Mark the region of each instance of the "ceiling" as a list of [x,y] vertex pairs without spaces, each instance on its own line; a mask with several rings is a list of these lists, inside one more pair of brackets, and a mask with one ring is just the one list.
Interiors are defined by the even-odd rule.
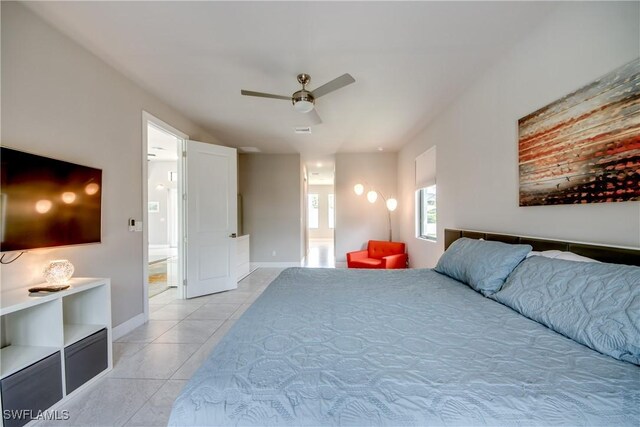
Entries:
[[[542,20],[557,4],[548,2],[304,2],[25,2],[28,7],[120,71],[207,129],[226,145],[258,147],[264,153],[301,153],[311,172],[316,162],[331,163],[333,154],[339,152],[396,151],[422,129],[488,67]],[[288,101],[240,96],[241,89],[288,95],[299,88],[295,76],[302,72],[311,74],[311,90],[344,73],[350,73],[357,82],[317,100],[316,107],[325,123],[312,127],[312,135],[297,135],[292,131],[295,126],[308,125],[303,115],[294,111]]]

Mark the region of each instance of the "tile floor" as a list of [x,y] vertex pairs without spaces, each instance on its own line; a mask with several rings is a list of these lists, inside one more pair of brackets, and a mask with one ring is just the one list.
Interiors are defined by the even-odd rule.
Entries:
[[241,281],[235,290],[188,300],[178,300],[173,288],[149,300],[150,321],[113,343],[114,368],[111,372],[57,410],[69,410],[70,420],[54,422],[41,422],[36,425],[95,426],[163,426],[167,424],[173,402],[182,388],[241,314],[253,303],[283,269],[260,268]]
[[335,268],[336,266],[334,250],[334,239],[309,239],[309,252],[306,257],[303,265],[304,267],[319,268]]

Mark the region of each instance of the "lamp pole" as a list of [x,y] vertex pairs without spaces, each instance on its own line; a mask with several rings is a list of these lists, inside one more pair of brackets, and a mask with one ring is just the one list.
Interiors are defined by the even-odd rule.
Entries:
[[[387,212],[388,223],[389,233],[389,241],[392,242],[392,233],[391,212],[395,210],[397,206],[397,200],[393,198],[388,199],[381,191],[377,191],[365,181],[365,184],[371,189],[367,194],[367,198],[369,202],[373,204],[377,200],[378,192],[384,201]],[[359,196],[363,194],[365,189],[365,186],[359,183],[354,186],[354,192]]]
[[392,210],[388,209],[387,203],[387,199],[384,194],[380,191],[378,191],[384,201],[384,205],[385,209],[387,212],[388,219],[389,237],[389,242],[393,241],[392,240],[392,232],[391,215],[391,211]]

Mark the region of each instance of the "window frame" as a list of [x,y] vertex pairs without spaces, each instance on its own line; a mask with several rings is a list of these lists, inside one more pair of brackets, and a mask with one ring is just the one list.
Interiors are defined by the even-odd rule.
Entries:
[[[437,186],[434,182],[434,184],[423,187],[416,190],[416,238],[427,241],[434,242],[438,242],[437,221]],[[428,191],[433,187],[433,194],[431,197],[433,201],[433,206],[430,210],[434,212],[435,221],[429,223],[429,208],[424,207],[427,200]],[[433,224],[433,233],[429,233],[426,229],[429,224]]]

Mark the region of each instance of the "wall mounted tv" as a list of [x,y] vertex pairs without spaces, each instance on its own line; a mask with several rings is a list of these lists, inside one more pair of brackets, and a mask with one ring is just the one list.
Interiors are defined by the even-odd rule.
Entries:
[[0,147],[1,176],[0,189],[0,252],[91,243],[99,243],[101,239],[101,215],[102,171],[98,169]]

